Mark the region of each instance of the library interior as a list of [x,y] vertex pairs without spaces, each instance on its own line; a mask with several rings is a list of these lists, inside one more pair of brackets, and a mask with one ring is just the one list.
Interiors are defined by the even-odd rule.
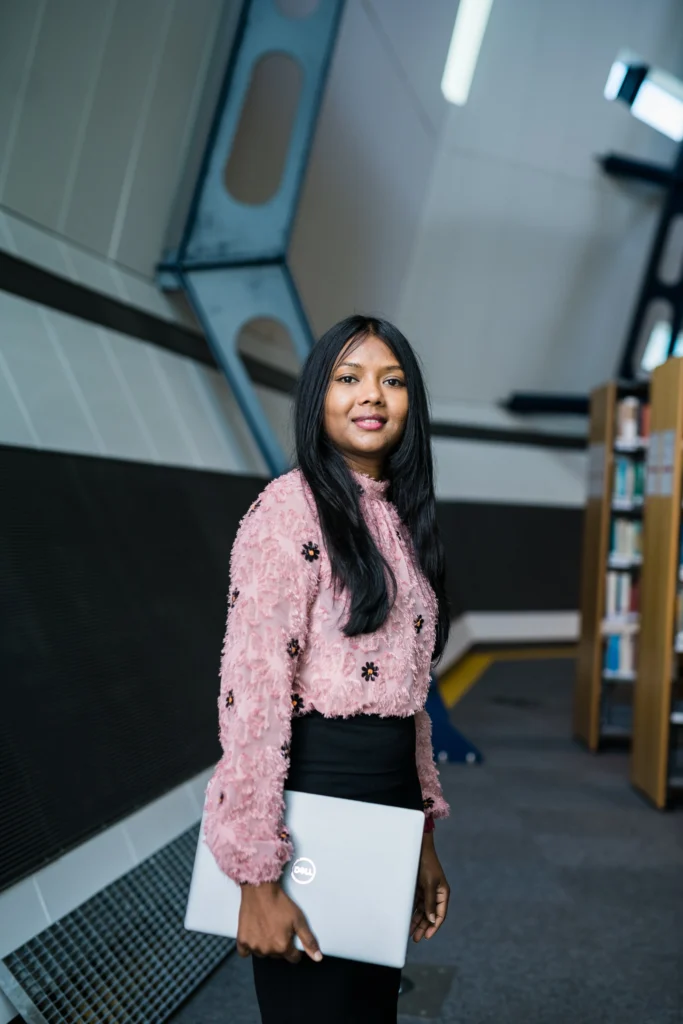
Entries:
[[[406,962],[394,966],[397,1010],[381,1017],[368,990],[345,1016],[331,987],[328,1006],[304,1018],[283,997],[277,1020],[384,1024],[683,1024],[683,7],[678,0],[427,0],[2,0],[0,15],[0,1024],[269,1024],[254,971],[227,924],[219,934],[189,926],[188,901],[205,841],[203,815],[216,814],[226,842],[238,842],[245,822],[229,816],[250,794],[210,799],[222,763],[217,711],[227,606],[262,671],[271,671],[261,641],[258,591],[231,589],[232,544],[256,509],[263,528],[253,553],[265,573],[290,506],[266,530],[259,495],[286,473],[302,474],[297,383],[319,341],[339,321],[359,313],[395,324],[417,356],[430,398],[422,430],[435,467],[428,489],[401,499],[388,473],[388,509],[371,512],[409,565],[416,528],[396,508],[432,509],[444,552],[448,636],[439,660],[408,661],[431,724],[428,754],[441,788],[420,811],[418,894],[426,849],[435,850],[451,891],[447,918],[429,941],[406,940]],[[363,655],[363,691],[390,697],[373,634],[343,638]],[[352,507],[336,507],[393,574],[355,490]],[[392,666],[436,628],[419,614],[385,657]],[[324,573],[326,552],[309,536],[298,542],[296,571]],[[283,666],[295,673],[301,644],[290,631]],[[311,915],[330,916],[308,883]],[[381,890],[388,866],[373,862],[373,889]],[[415,435],[414,381],[404,439]],[[299,875],[322,886],[324,871],[308,865]],[[234,701],[232,686],[221,698],[221,723]],[[254,817],[265,829],[267,812],[254,797]],[[282,594],[297,589],[283,570]]]

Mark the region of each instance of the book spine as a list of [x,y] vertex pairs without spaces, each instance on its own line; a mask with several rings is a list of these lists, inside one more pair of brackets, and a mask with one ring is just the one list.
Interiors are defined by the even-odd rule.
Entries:
[[615,572],[608,572],[607,577],[606,613],[607,619],[612,618],[616,615],[617,601],[617,596],[618,574]]

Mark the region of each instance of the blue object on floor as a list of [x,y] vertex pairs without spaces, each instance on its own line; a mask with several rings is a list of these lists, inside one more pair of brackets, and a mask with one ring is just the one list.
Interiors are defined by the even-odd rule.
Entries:
[[449,714],[439,692],[436,678],[433,674],[430,678],[430,686],[426,704],[426,709],[432,721],[432,737],[435,760],[439,763],[445,762],[475,764],[483,761],[483,754],[454,727],[450,721]]

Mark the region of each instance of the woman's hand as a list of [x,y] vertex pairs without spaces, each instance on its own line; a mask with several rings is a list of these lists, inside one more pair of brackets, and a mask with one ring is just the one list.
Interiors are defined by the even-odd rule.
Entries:
[[240,956],[245,957],[250,955],[282,957],[293,964],[301,959],[301,951],[294,946],[294,936],[298,936],[308,956],[317,963],[323,958],[316,939],[310,929],[304,914],[282,889],[278,883],[265,883],[257,886],[242,885],[242,896],[238,926],[237,949]]
[[430,939],[438,930],[447,916],[450,889],[435,850],[433,833],[426,833],[423,838],[414,911],[410,934],[416,943],[423,938]]

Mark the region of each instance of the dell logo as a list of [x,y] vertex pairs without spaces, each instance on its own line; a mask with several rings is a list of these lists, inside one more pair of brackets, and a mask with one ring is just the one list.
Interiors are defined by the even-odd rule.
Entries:
[[316,868],[314,862],[307,858],[303,857],[296,860],[293,865],[291,871],[291,876],[293,880],[299,884],[308,884],[312,882],[316,874]]

